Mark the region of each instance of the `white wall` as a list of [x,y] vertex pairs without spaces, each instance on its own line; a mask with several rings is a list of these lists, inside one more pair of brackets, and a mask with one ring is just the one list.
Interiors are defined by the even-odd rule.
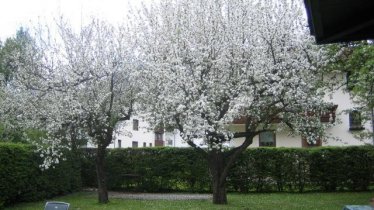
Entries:
[[[330,128],[326,131],[331,134],[330,135],[337,139],[325,139],[322,143],[323,146],[341,146],[356,145],[371,144],[373,140],[369,139],[364,141],[356,139],[353,133],[359,131],[349,131],[349,116],[348,112],[343,111],[355,108],[355,105],[351,99],[349,92],[344,91],[346,80],[345,75],[341,74],[334,78],[334,82],[341,88],[332,92],[332,94],[328,94],[324,97],[324,101],[329,102],[338,105],[336,112],[336,117],[337,125]],[[301,147],[302,145],[301,136],[289,136],[286,131],[281,132],[276,132],[276,147]],[[244,138],[238,138],[229,143],[232,146],[239,146],[244,140]],[[259,137],[255,136],[253,143],[248,147],[259,147]],[[372,129],[370,122],[367,122],[364,126],[367,130],[371,131]],[[240,128],[243,130],[245,128]],[[238,127],[239,125],[235,125]]]
[[173,132],[165,132],[164,134],[164,138],[165,144],[163,145],[170,147],[189,147],[189,145],[184,141],[180,135],[179,131],[176,129],[175,128]]
[[[154,129],[150,127],[150,124],[138,117],[135,116],[130,118],[130,120],[126,122],[126,124],[119,129],[120,131],[116,133],[113,142],[107,148],[119,148],[118,140],[121,140],[121,148],[125,148],[132,147],[132,141],[138,141],[138,147],[143,147],[143,143],[145,143],[147,148],[151,146],[149,145],[155,146],[155,136]],[[164,142],[164,146],[171,147],[191,147],[185,142],[184,142],[177,129],[172,132],[164,132],[163,138]],[[135,119],[139,120],[139,127],[138,131],[133,130],[133,120]],[[95,147],[94,145],[89,143],[86,147]],[[196,144],[198,144],[202,141],[197,141]]]
[[[350,125],[349,120],[349,113],[344,111],[355,108],[356,106],[351,99],[351,96],[349,92],[345,91],[346,85],[346,78],[344,74],[341,74],[334,78],[335,82],[341,86],[338,90],[334,90],[332,94],[326,94],[324,100],[327,102],[331,102],[338,105],[338,107],[336,111],[338,124],[333,127],[328,129],[327,132],[331,133],[335,137],[339,139],[336,140],[327,139],[327,142],[323,142],[323,145],[334,146],[361,145],[372,142],[369,140],[363,141],[359,140],[354,136],[354,132],[360,132],[358,131],[350,131],[349,128]],[[368,123],[364,124],[365,129],[371,130],[369,121]]]
[[[138,117],[135,116],[130,118],[130,120],[126,121],[124,125],[119,128],[120,131],[115,133],[115,135],[113,141],[108,147],[109,148],[119,148],[119,139],[121,142],[121,148],[133,147],[132,146],[132,142],[134,141],[138,142],[138,147],[144,147],[143,144],[145,143],[147,148],[148,147],[154,147],[155,145],[155,135],[153,129],[149,129],[149,125],[147,122],[143,121]],[[133,129],[133,120],[135,119],[139,120],[139,126],[137,131]],[[87,143],[87,147],[94,147],[96,146],[91,143]]]
[[[121,140],[121,147],[123,148],[132,147],[132,143],[133,141],[138,142],[138,147],[144,147],[143,145],[145,142],[145,147],[154,147],[155,141],[155,135],[153,129],[150,129],[149,125],[147,122],[143,121],[138,117],[137,118],[136,116],[131,118],[121,130],[122,131],[115,133],[114,143],[109,146],[109,148],[117,148],[119,147],[118,142],[118,140]],[[133,129],[133,121],[134,119],[139,121],[138,131],[134,130]]]
[[[176,129],[175,128],[173,132],[165,132],[164,134],[165,146],[174,147],[190,147],[182,138],[180,135],[179,131]],[[203,139],[198,139],[194,140],[194,142],[195,144],[204,148],[207,145],[201,145],[203,141],[201,140]],[[172,144],[167,144],[170,142]]]

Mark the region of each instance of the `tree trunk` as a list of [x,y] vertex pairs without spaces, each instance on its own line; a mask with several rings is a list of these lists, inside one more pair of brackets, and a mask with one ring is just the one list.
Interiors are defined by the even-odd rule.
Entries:
[[98,186],[98,199],[99,203],[107,203],[109,202],[108,195],[107,187],[106,172],[105,155],[106,157],[106,149],[103,145],[99,144],[98,143],[97,154],[96,163],[96,167]]
[[213,199],[213,203],[216,204],[227,204],[226,183],[226,178],[227,174],[224,173],[225,162],[223,153],[216,151],[214,151],[209,154],[209,164],[210,172],[212,176],[212,181]]
[[72,179],[71,182],[72,187],[73,185],[73,189],[77,190],[81,189],[82,184],[81,173],[81,155],[79,150],[78,149],[77,142],[78,140],[75,132],[70,129],[71,130],[70,134],[71,138],[71,158],[73,170],[75,174]]

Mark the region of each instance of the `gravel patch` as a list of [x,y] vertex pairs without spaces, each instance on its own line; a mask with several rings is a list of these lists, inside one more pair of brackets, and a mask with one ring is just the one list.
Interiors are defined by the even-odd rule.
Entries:
[[109,197],[112,198],[134,199],[137,200],[207,200],[212,198],[213,197],[209,194],[194,194],[174,193],[129,193],[113,192],[109,192]]

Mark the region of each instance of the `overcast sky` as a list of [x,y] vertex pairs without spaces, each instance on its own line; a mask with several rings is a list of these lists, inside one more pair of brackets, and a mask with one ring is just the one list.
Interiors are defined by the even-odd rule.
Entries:
[[[69,19],[74,27],[78,27],[88,19],[93,16],[101,18],[113,23],[120,22],[125,18],[129,3],[136,6],[140,5],[140,0],[0,0],[0,40],[4,42],[6,38],[14,35],[18,28],[22,26],[30,26],[30,24],[40,22],[44,23],[45,21],[50,22],[60,14]],[[150,2],[150,0],[146,0],[146,2]]]

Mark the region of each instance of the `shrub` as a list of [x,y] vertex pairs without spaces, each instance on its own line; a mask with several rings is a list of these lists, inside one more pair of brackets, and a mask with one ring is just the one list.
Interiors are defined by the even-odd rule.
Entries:
[[[238,159],[230,171],[227,181],[228,190],[236,192],[265,192],[274,191],[285,192],[324,191],[347,190],[352,191],[367,190],[374,179],[374,148],[370,146],[361,146],[359,147],[322,147],[309,149],[299,148],[256,148],[246,150]],[[115,149],[109,150],[107,160],[109,189],[114,190],[138,191],[147,192],[178,191],[203,192],[210,191],[210,177],[205,158],[196,151],[190,148],[128,148],[126,149]],[[96,186],[96,180],[94,162],[94,149],[84,151],[82,171],[83,183],[87,186]]]
[[369,146],[362,146],[364,147],[328,148],[323,148],[316,150],[312,150],[310,155],[311,179],[314,185],[325,191],[347,190],[354,191],[358,191],[367,190],[369,185],[373,180],[373,166],[374,164],[373,147]]
[[151,192],[170,191],[204,191],[209,190],[208,173],[206,169],[206,163],[202,157],[194,150],[186,148],[182,149],[168,148],[148,148],[144,149],[119,149],[111,150],[108,157],[108,181],[110,189],[121,189],[141,191]]
[[[71,192],[80,188],[80,175],[79,168],[74,165],[76,161],[69,159],[67,161],[63,161],[54,168],[42,171],[39,167],[42,161],[40,157],[31,146],[22,144],[0,143],[0,203],[2,202],[6,205],[17,202],[24,201],[32,201],[50,197]],[[71,158],[68,153],[66,153],[67,157]]]

